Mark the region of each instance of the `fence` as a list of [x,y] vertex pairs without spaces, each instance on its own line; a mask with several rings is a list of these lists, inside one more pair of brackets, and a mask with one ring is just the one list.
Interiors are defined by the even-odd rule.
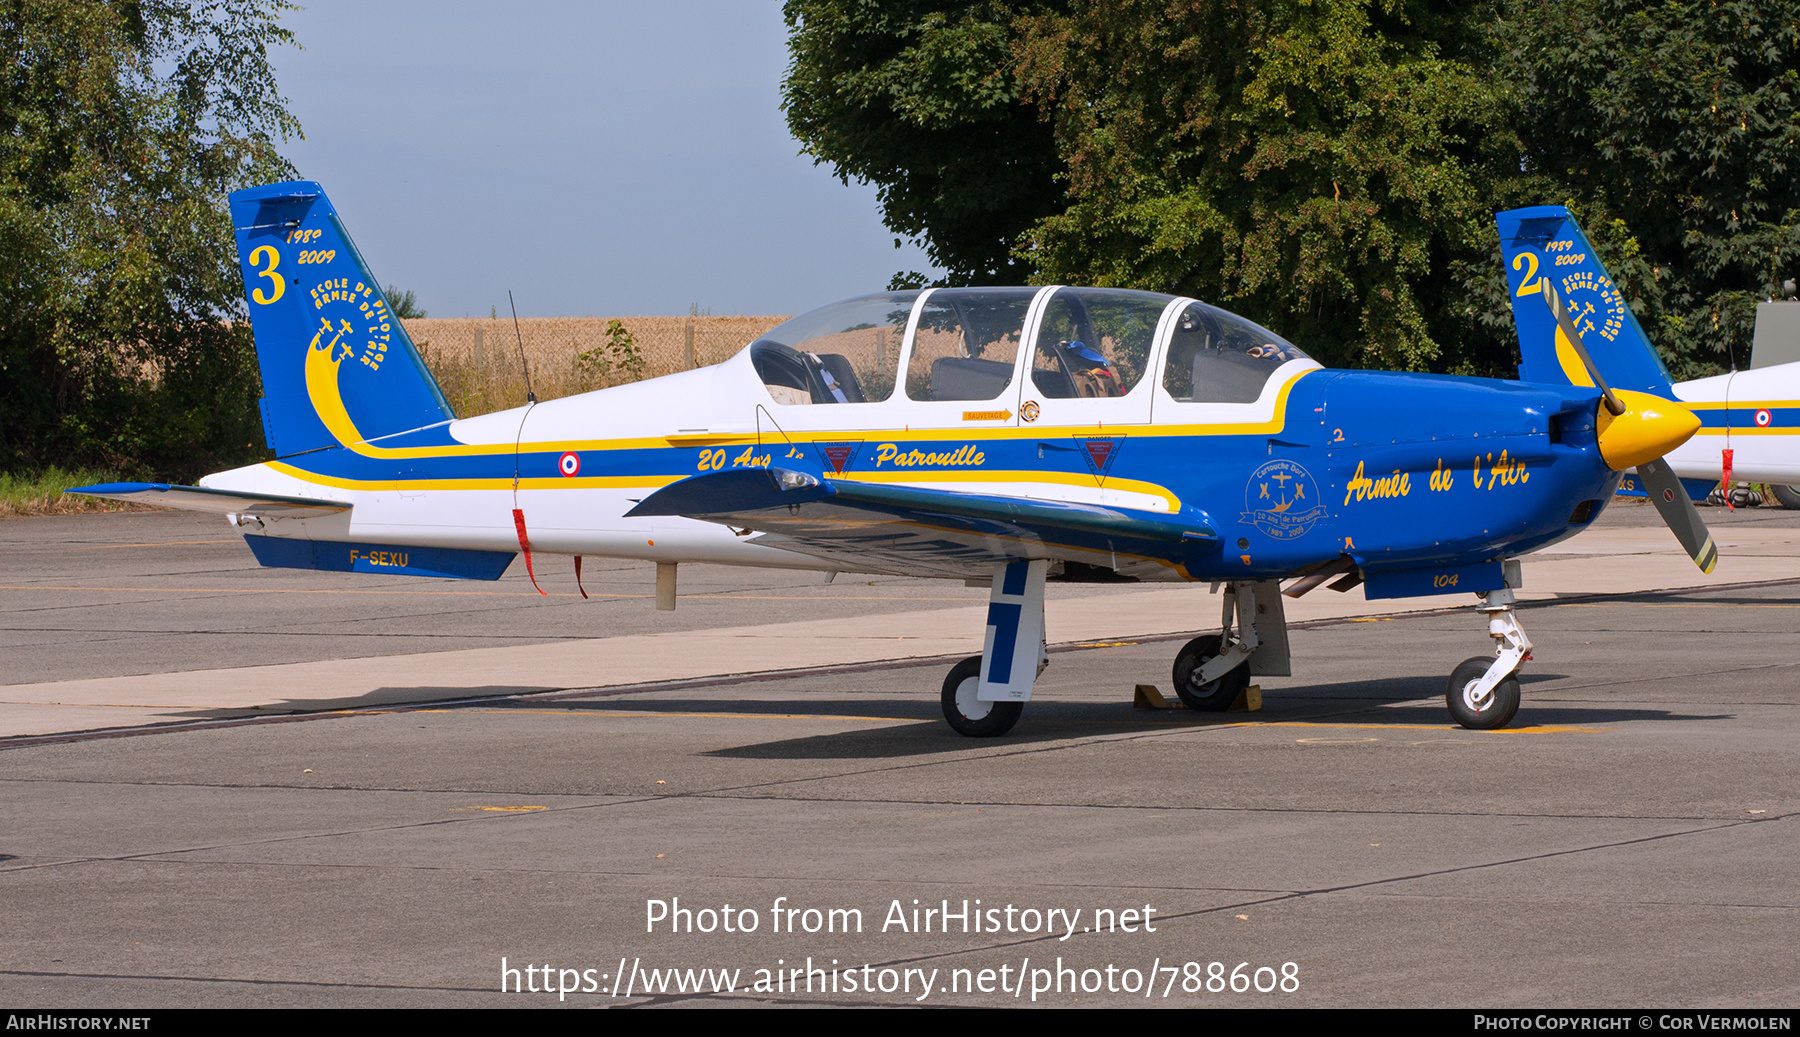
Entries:
[[615,318],[520,318],[516,337],[511,318],[427,318],[403,322],[458,416],[466,417],[522,405],[525,401],[525,380],[520,369],[520,340],[530,367],[532,386],[540,401],[721,362],[787,317],[781,316],[652,316]]

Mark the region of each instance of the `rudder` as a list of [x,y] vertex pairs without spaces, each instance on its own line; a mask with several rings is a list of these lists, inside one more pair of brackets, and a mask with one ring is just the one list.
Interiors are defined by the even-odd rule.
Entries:
[[1569,309],[1585,347],[1609,384],[1616,388],[1636,390],[1671,397],[1671,377],[1575,219],[1564,206],[1542,206],[1500,212],[1496,217],[1521,354],[1520,377],[1523,381],[1593,386],[1578,356],[1557,330],[1557,322],[1542,297],[1541,280],[1548,276]]
[[356,443],[450,420],[455,416],[399,320],[394,317],[378,285],[318,183],[289,181],[232,193],[230,205],[264,391],[262,414],[268,444],[278,457]]

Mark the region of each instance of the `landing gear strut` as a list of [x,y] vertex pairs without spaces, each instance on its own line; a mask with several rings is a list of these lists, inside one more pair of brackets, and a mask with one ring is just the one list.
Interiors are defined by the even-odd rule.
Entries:
[[972,737],[996,737],[1009,731],[1019,719],[1024,703],[1030,699],[1035,680],[1049,662],[1044,634],[1043,603],[1047,564],[1044,560],[1004,562],[994,566],[984,654],[963,660],[946,676],[940,700],[946,721],[959,734]]
[[1458,666],[1449,678],[1446,696],[1447,705],[1453,717],[1466,729],[1487,730],[1503,727],[1514,718],[1520,703],[1520,687],[1515,675],[1523,662],[1531,658],[1532,644],[1517,619],[1512,588],[1503,588],[1478,595],[1483,601],[1476,609],[1488,617],[1488,635],[1496,641],[1496,657],[1473,657]]
[[1176,657],[1171,678],[1177,695],[1188,708],[1197,711],[1227,711],[1247,687],[1252,674],[1285,675],[1289,673],[1286,625],[1277,581],[1237,581],[1226,585],[1220,633],[1200,636],[1185,644]]

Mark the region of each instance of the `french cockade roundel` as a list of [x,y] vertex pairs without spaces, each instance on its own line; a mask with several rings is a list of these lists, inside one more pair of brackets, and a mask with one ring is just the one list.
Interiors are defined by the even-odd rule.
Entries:
[[1755,424],[1759,427],[1767,427],[1771,424],[1772,418],[1771,412],[1767,409],[1760,409],[1755,412],[1754,418]]
[[566,477],[575,477],[579,472],[581,464],[579,455],[574,452],[566,452],[561,455],[559,462],[560,473]]

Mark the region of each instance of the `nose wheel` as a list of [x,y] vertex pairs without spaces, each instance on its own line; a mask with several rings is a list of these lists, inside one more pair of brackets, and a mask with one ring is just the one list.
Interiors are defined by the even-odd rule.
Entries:
[[1496,654],[1491,657],[1477,657],[1466,660],[1453,671],[1447,684],[1446,703],[1452,717],[1463,727],[1476,730],[1489,730],[1503,727],[1513,719],[1520,705],[1520,688],[1517,676],[1520,666],[1531,658],[1532,644],[1518,622],[1511,588],[1503,588],[1479,594],[1483,602],[1476,608],[1487,617],[1490,636],[1496,643]]
[[1474,657],[1463,662],[1454,670],[1448,681],[1446,701],[1453,718],[1463,727],[1475,730],[1489,730],[1503,727],[1513,719],[1520,705],[1521,693],[1516,673],[1510,673],[1484,690],[1482,679],[1496,660],[1489,657]]

